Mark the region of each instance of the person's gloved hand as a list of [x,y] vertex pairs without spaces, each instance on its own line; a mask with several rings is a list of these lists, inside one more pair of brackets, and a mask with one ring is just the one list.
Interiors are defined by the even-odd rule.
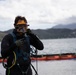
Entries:
[[24,43],[23,39],[22,39],[15,41],[16,46],[21,47]]
[[39,37],[35,36],[37,35],[35,34],[29,29],[28,28],[26,33],[28,34],[26,35],[30,35],[33,39],[37,39]]
[[31,30],[29,29],[27,29],[27,34],[33,34]]

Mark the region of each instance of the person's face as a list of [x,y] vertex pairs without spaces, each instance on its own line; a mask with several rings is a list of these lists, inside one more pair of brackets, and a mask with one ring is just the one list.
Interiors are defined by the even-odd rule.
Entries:
[[28,27],[27,23],[22,20],[19,20],[16,26],[15,27],[17,31],[17,32],[22,33],[26,33]]

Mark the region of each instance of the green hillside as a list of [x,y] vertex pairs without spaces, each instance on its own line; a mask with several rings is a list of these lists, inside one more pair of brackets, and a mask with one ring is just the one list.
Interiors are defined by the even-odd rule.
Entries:
[[[65,38],[76,38],[76,29],[73,30],[69,29],[53,29],[49,28],[51,29],[42,29],[32,30],[33,33],[37,35],[39,35],[37,36],[41,39],[52,39]],[[4,36],[8,33],[12,32],[12,30],[7,30],[9,31],[7,31],[2,32],[1,30],[0,35],[0,42]]]

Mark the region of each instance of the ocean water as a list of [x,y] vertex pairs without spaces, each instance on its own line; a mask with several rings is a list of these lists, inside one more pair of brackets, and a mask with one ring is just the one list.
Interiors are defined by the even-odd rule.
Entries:
[[[41,75],[76,75],[76,60],[58,60],[56,61],[39,61],[38,64],[38,74]],[[33,64],[36,68],[35,64],[36,66],[36,62],[33,62]],[[34,72],[32,73],[35,75]]]
[[[38,71],[38,75],[76,75],[76,60],[74,59],[70,60],[57,60],[43,61],[39,61],[35,62],[37,61],[32,62],[32,63],[37,70]],[[73,39],[68,38],[66,39],[54,39],[44,40],[40,40],[43,42],[44,46],[44,50],[42,51],[38,51],[38,54],[50,54],[65,53],[76,53],[76,38],[71,38]],[[5,70],[2,65],[2,63],[0,63],[0,75],[5,75]],[[33,71],[33,75],[35,75],[34,71],[32,70]]]
[[64,53],[76,53],[76,38],[68,38],[66,39],[56,39],[42,40],[42,41],[44,45],[44,50],[42,51],[38,51],[38,54],[51,54]]

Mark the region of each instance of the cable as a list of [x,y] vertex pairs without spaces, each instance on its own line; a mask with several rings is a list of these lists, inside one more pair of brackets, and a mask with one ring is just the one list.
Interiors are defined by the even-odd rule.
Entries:
[[12,62],[13,64],[8,68],[10,69],[15,65],[16,61],[16,54],[13,50],[14,57],[14,61]]
[[12,64],[9,68],[8,65],[4,63],[6,59],[7,59],[9,58],[4,58],[2,63],[4,67],[5,68],[10,69],[15,65],[16,61],[16,54],[13,50],[14,58]]
[[36,74],[37,75],[38,75],[38,73],[32,64],[31,65],[34,70]]
[[[36,58],[36,69],[38,73],[38,62],[37,57]],[[38,52],[36,48],[36,50],[36,57],[37,55]]]
[[38,65],[37,54],[38,52],[36,48],[32,46],[31,47],[31,56],[36,55],[36,70],[32,64],[31,65],[34,70],[36,74],[37,75],[38,75]]
[[[8,69],[8,75],[10,75],[10,70],[16,63],[16,57],[17,59],[16,54],[13,50],[14,57],[12,63],[12,64],[9,68],[8,65],[4,63],[6,59],[9,59],[7,58],[3,59],[3,63],[2,63],[4,67],[4,68]],[[32,64],[31,65],[34,70],[36,74],[37,75],[38,75],[38,62],[36,58],[36,70]],[[35,50],[34,54],[35,53],[37,57],[37,49],[33,49]]]

